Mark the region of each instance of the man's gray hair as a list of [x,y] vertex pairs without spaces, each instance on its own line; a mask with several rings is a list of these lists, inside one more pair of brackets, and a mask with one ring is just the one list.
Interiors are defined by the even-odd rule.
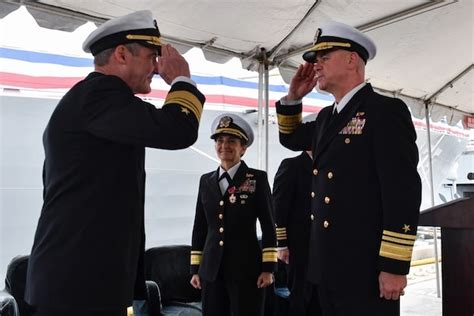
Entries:
[[[106,49],[100,52],[96,55],[94,57],[94,65],[97,66],[103,66],[107,64],[111,55],[112,55],[116,47],[111,47],[113,48]],[[124,44],[124,45],[134,56],[138,55],[141,45],[137,43],[126,43],[128,44]]]

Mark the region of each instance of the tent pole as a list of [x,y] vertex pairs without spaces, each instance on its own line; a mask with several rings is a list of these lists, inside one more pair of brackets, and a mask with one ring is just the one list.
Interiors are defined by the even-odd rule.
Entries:
[[264,117],[265,131],[265,151],[264,172],[265,170],[268,174],[268,165],[269,155],[268,150],[269,146],[268,141],[269,143],[269,69],[268,64],[264,63],[264,79],[265,77],[264,83],[265,81],[264,89],[265,113]]
[[260,62],[258,70],[258,110],[257,114],[258,119],[257,124],[258,146],[257,151],[257,161],[258,169],[263,169],[264,163],[264,158],[263,145],[264,147],[263,138],[263,101],[264,79],[263,75],[264,71],[264,64]]
[[[434,199],[434,188],[433,173],[432,156],[430,126],[429,114],[429,110],[428,103],[425,103],[425,117],[427,129],[427,135],[429,166],[430,191],[431,195],[431,204],[432,208],[435,204]],[[437,232],[437,228],[433,227],[434,248],[435,258],[436,283],[437,287],[437,295],[438,299],[441,295],[440,290],[440,281],[439,264],[438,245]]]

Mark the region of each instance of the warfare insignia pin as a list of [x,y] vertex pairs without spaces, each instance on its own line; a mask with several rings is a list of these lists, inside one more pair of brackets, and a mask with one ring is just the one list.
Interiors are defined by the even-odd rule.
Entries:
[[246,176],[247,178],[254,177],[254,174],[246,173]]

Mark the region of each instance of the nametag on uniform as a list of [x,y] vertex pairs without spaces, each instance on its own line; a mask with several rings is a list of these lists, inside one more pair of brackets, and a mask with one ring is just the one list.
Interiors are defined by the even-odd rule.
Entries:
[[350,134],[353,135],[359,135],[363,133],[363,129],[366,123],[365,112],[357,112],[356,114],[339,133],[340,134],[346,135]]

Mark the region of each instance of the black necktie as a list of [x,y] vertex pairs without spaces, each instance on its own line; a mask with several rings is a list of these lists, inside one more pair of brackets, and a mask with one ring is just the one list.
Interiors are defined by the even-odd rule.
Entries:
[[229,184],[230,184],[232,180],[230,176],[227,172],[224,172],[219,178],[219,182],[223,179],[225,178]]

